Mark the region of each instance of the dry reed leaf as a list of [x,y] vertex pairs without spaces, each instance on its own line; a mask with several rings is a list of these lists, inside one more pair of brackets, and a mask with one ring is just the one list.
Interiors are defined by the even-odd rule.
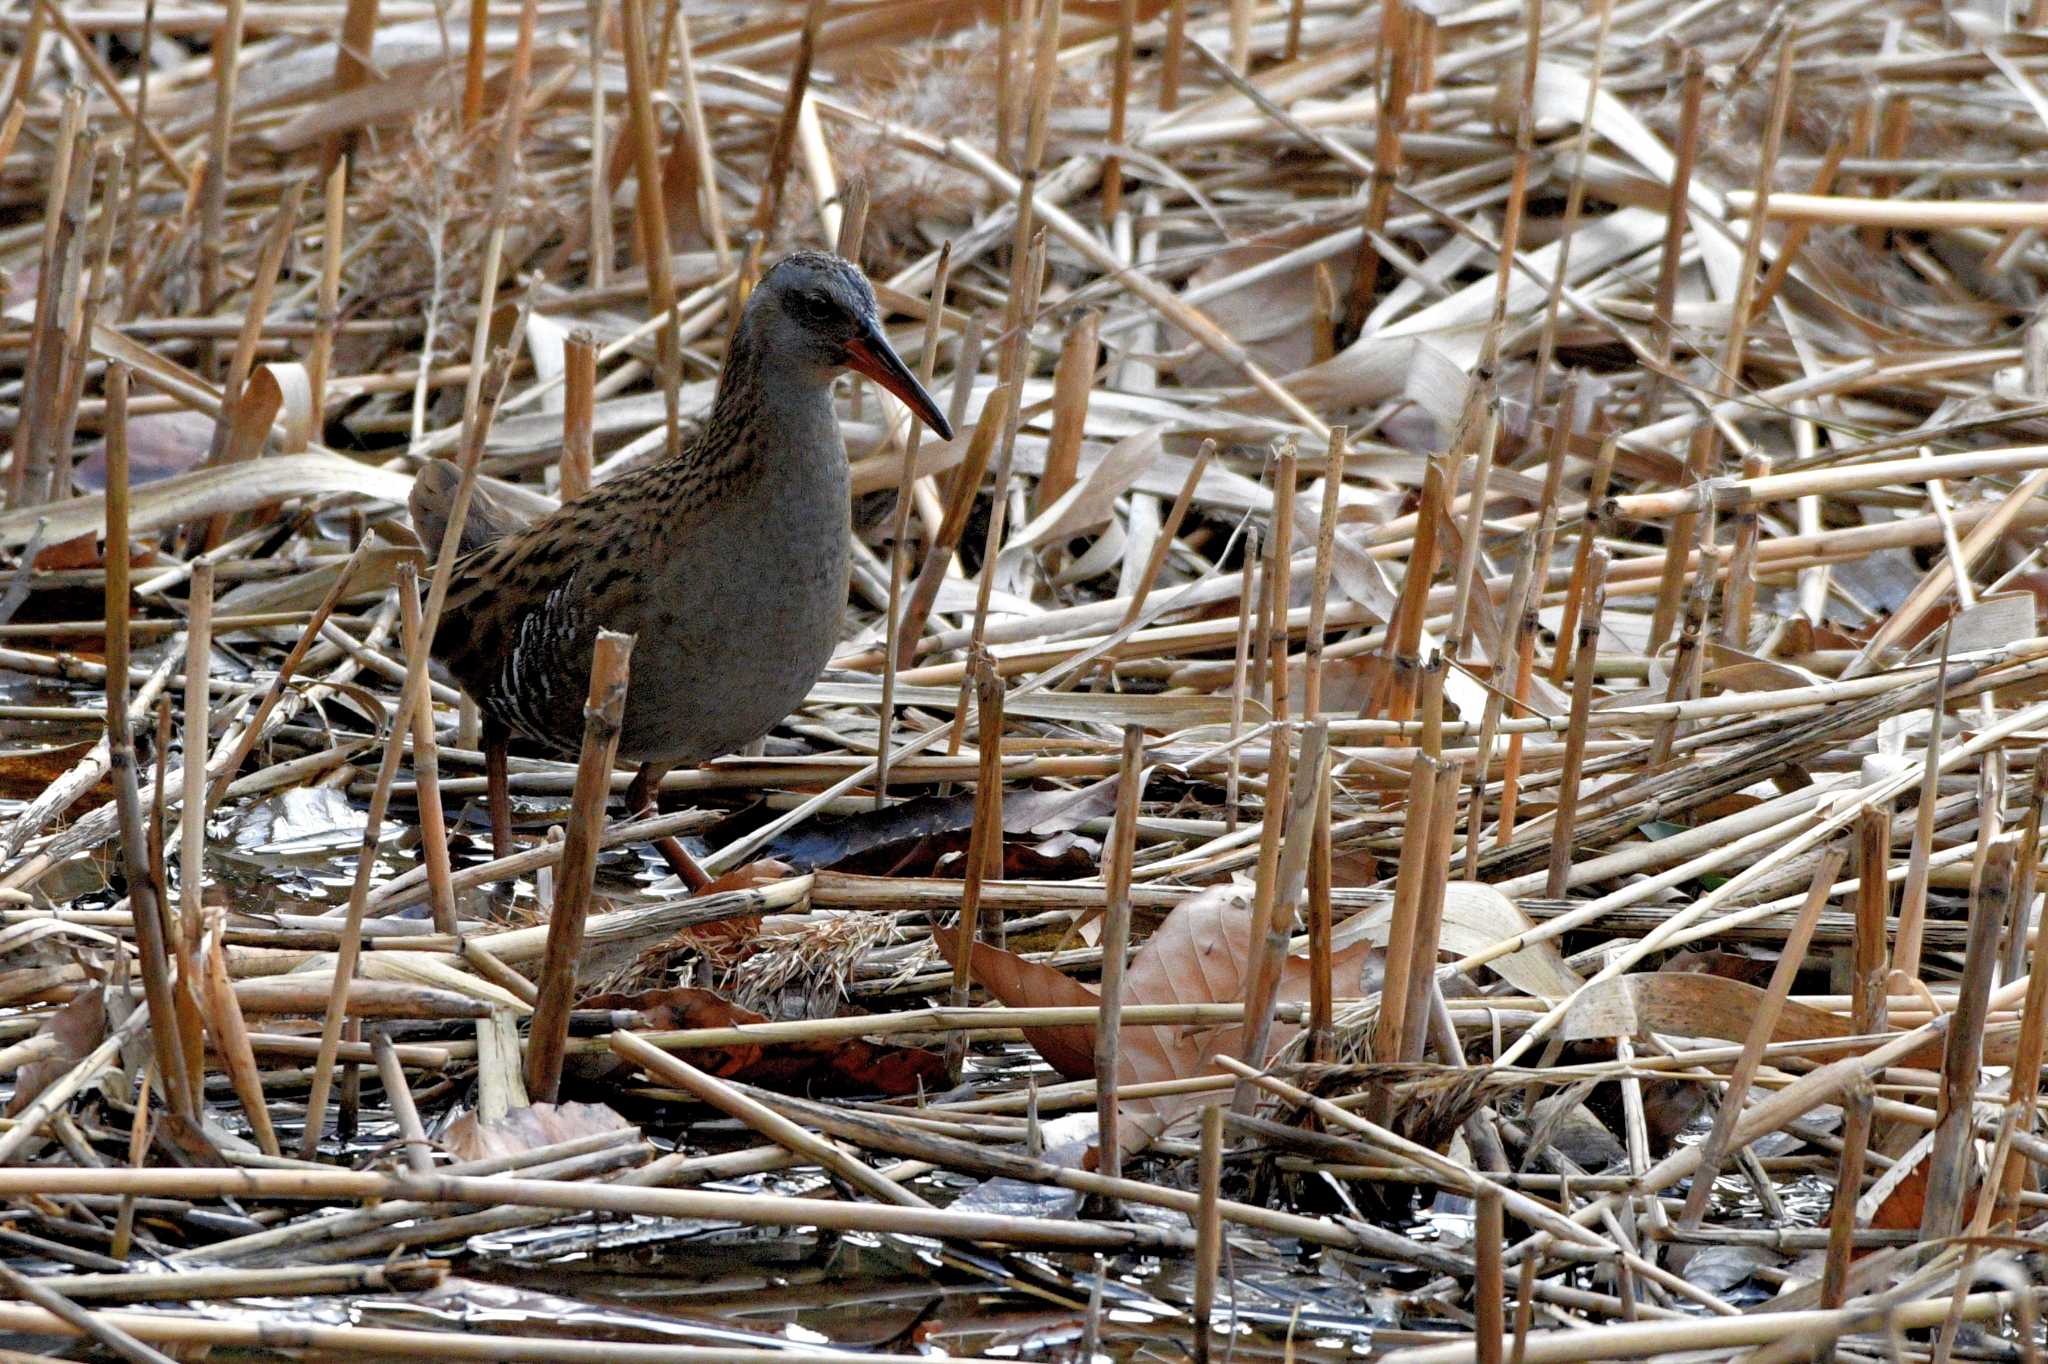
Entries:
[[1948,647],[1953,655],[2004,647],[2017,640],[2038,634],[2036,601],[2031,592],[2011,592],[1980,598],[1976,603],[1951,617]]
[[443,1143],[456,1160],[464,1162],[503,1158],[601,1133],[638,1130],[609,1106],[599,1103],[572,1102],[561,1104],[538,1103],[511,1110],[499,1119],[484,1121],[476,1111],[466,1114],[449,1126]]
[[1168,426],[1162,423],[1145,428],[1110,447],[1085,475],[1035,518],[1004,546],[1004,553],[1019,552],[1042,544],[1055,543],[1109,523],[1113,515],[1115,500],[1129,489],[1161,452],[1161,438]]
[[[1508,897],[1488,884],[1455,880],[1446,886],[1440,944],[1442,951],[1458,957],[1474,955],[1533,931],[1536,923]],[[1525,993],[1553,1002],[1566,998],[1582,987],[1583,981],[1565,960],[1553,940],[1543,940],[1488,962],[1489,969]],[[1344,922],[1340,932],[1360,934],[1383,947],[1391,930],[1392,898],[1360,913]]]
[[[1764,990],[1727,977],[1689,972],[1648,972],[1620,976],[1587,986],[1571,1006],[1557,1032],[1566,1041],[1657,1033],[1743,1042],[1758,1013]],[[1772,1041],[1794,1041],[1851,1035],[1848,1019],[1786,999]]]
[[[1766,991],[1742,981],[1690,972],[1646,972],[1615,977],[1589,985],[1568,1010],[1556,1033],[1563,1040],[1586,1040],[1652,1033],[1744,1043]],[[1784,1002],[1771,1042],[1792,1042],[1854,1036],[1849,1018],[1789,999]],[[1984,1038],[1984,1064],[1997,1065],[2010,1060],[2016,1039],[2009,1033]],[[1909,1054],[1900,1065],[1936,1069],[1942,1065],[1942,1046],[1938,1041]]]
[[[352,493],[399,507],[404,505],[413,485],[410,477],[323,451],[259,460],[242,465],[203,468],[136,489],[131,497],[130,522],[132,532],[138,535],[212,515],[243,512],[295,497]],[[49,520],[44,539],[54,542],[105,532],[105,496],[94,494],[47,506],[22,509],[0,515],[0,546],[14,548],[26,543],[41,519]]]

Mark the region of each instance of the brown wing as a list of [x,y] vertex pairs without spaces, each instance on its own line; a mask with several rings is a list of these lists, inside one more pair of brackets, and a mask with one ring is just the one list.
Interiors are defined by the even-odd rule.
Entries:
[[589,669],[598,628],[639,631],[650,556],[697,520],[702,504],[676,499],[672,467],[658,466],[624,475],[532,523],[465,554],[456,563],[433,652],[490,718],[552,752],[572,755],[580,740]]

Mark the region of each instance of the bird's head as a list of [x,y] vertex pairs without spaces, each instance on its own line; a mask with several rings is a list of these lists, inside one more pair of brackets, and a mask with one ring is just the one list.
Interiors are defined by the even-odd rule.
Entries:
[[901,401],[943,440],[952,438],[951,424],[887,339],[881,327],[878,303],[870,285],[857,266],[831,253],[805,251],[785,256],[765,274],[748,299],[743,326],[771,364],[805,367],[824,377],[846,368],[870,378]]

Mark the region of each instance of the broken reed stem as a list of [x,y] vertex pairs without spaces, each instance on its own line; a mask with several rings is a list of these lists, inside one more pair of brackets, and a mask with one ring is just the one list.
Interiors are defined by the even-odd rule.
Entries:
[[1336,1048],[1332,951],[1333,836],[1332,831],[1333,775],[1326,773],[1319,785],[1307,880],[1310,953],[1310,1002],[1307,1056],[1312,1063],[1332,1059]]
[[1504,328],[1515,257],[1519,250],[1522,223],[1526,208],[1536,120],[1535,88],[1542,45],[1542,29],[1545,7],[1544,0],[1530,0],[1525,9],[1524,42],[1520,66],[1503,65],[1500,79],[1504,82],[1511,75],[1519,76],[1519,91],[1515,105],[1514,159],[1507,200],[1505,205],[1495,270],[1495,291],[1488,334],[1497,338]]
[[1051,422],[1041,475],[1034,488],[1033,511],[1042,512],[1074,485],[1097,367],[1100,311],[1092,309],[1083,311],[1068,327],[1054,371]]
[[1960,1233],[1974,1165],[1975,1104],[1982,1062],[1985,1020],[2003,931],[2011,910],[2017,874],[2017,851],[2012,840],[2001,840],[1990,847],[1973,899],[1963,971],[1957,990],[1952,1024],[1945,1038],[1937,1129],[1928,1162],[1928,1182],[1921,1224],[1922,1240],[1934,1241]]
[[1649,424],[1661,415],[1663,394],[1674,349],[1675,334],[1673,316],[1685,239],[1690,221],[1689,196],[1698,147],[1699,123],[1705,85],[1705,64],[1697,49],[1688,47],[1682,58],[1681,104],[1670,193],[1666,206],[1666,221],[1652,306],[1651,363],[1638,414],[1639,424]]
[[1582,519],[1562,616],[1557,633],[1558,644],[1550,675],[1553,683],[1562,683],[1571,669],[1573,656],[1570,644],[1577,634],[1579,613],[1584,599],[1589,559],[1599,538],[1611,531],[1600,513],[1592,509],[1604,507],[1618,446],[1617,438],[1611,434],[1602,441],[1588,488],[1586,503],[1588,509]]
[[316,431],[323,427],[326,404],[326,392],[336,332],[340,322],[340,291],[346,221],[347,161],[337,157],[324,182],[321,267],[314,336],[306,364],[310,409]]
[[[1280,861],[1288,814],[1294,803],[1290,796],[1290,775],[1294,762],[1294,727],[1286,721],[1276,721],[1269,730],[1270,758],[1265,789],[1252,914],[1247,939],[1250,954],[1245,987],[1245,1015],[1241,1053],[1252,1065],[1263,1065],[1281,962],[1271,958],[1276,919],[1291,925],[1295,908],[1290,900],[1282,910],[1278,904],[1281,887]],[[1240,1083],[1234,1090],[1230,1112],[1240,1116],[1248,1114],[1256,1096],[1250,1086]],[[1316,735],[1327,732],[1318,725]],[[1283,955],[1286,938],[1281,936]]]
[[1237,618],[1235,629],[1232,681],[1229,695],[1228,760],[1224,813],[1226,834],[1236,834],[1240,820],[1242,755],[1241,746],[1252,649],[1253,604],[1258,594],[1258,536],[1256,528],[1248,528],[1242,544]]
[[1204,439],[1180,488],[1164,519],[1147,560],[1131,592],[1130,604],[1117,626],[1118,630],[1128,629],[1139,619],[1173,548],[1199,485],[1216,451],[1216,443],[1211,439]]
[[555,877],[555,896],[528,1040],[525,1077],[528,1094],[534,1102],[553,1103],[557,1094],[585,922],[590,908],[596,860],[626,699],[633,636],[600,629],[595,642],[584,714],[585,724],[567,833]]
[[197,942],[202,912],[202,893],[205,882],[205,832],[210,706],[209,676],[212,652],[212,620],[215,565],[203,557],[194,564],[190,582],[185,669],[184,727],[182,760],[183,788],[180,828],[180,938],[187,947]]
[[1461,544],[1450,626],[1445,641],[1455,658],[1470,659],[1472,619],[1470,613],[1480,548],[1483,538],[1484,516],[1499,433],[1498,405],[1489,383],[1485,385],[1480,400],[1487,404],[1467,506],[1467,518],[1461,530]]
[[360,544],[338,570],[333,584],[308,619],[298,639],[281,664],[252,713],[244,723],[229,758],[222,763],[207,794],[208,804],[218,804],[266,730],[270,717],[288,689],[301,664],[341,600],[347,596],[371,544],[367,540]]
[[[417,808],[419,812],[422,859],[426,867],[431,911],[437,932],[456,935],[460,930],[455,900],[453,874],[439,780],[438,746],[431,701],[423,701],[415,710],[412,739]],[[421,640],[421,616],[416,567],[409,562],[398,569],[397,589],[401,613],[401,640],[408,660],[424,652]]]
[[[798,45],[768,161],[767,170],[751,230],[758,239],[773,235],[777,224],[785,184],[796,141],[799,114],[807,94],[818,33],[826,8],[824,0],[808,0],[800,33]],[[643,182],[643,193],[647,192],[647,182]]]
[[1289,622],[1294,510],[1297,476],[1296,445],[1291,437],[1282,444],[1274,466],[1272,532],[1268,547],[1267,592],[1268,613],[1266,618],[1269,695],[1268,712],[1277,722],[1289,719]]
[[[970,657],[979,723],[977,734],[978,777],[974,801],[974,817],[963,875],[960,916],[955,926],[956,946],[950,1002],[957,1009],[968,1004],[974,942],[982,929],[982,889],[992,857],[1002,857],[1001,747],[1003,684],[985,650],[978,650]],[[948,1073],[957,1075],[966,1042],[965,1033],[948,1038]],[[1000,909],[993,911],[1000,925]]]
[[[1886,1030],[1886,977],[1889,844],[1891,819],[1889,802],[1863,807],[1856,819],[1856,862],[1855,931],[1851,984],[1851,1028],[1859,1035],[1871,1036]],[[1875,1093],[1866,1077],[1851,1086],[1843,1099],[1842,1144],[1834,1191],[1820,1300],[1823,1307],[1838,1307],[1846,1300],[1851,1244],[1873,1122]]]
[[[1410,11],[1404,0],[1383,0],[1378,51],[1381,72],[1379,109],[1375,122],[1375,145],[1362,233],[1354,266],[1351,295],[1345,311],[1346,331],[1353,335],[1362,331],[1372,302],[1376,295],[1381,263],[1378,244],[1386,225],[1394,183],[1399,175],[1402,148],[1401,135],[1413,70],[1409,57]],[[1232,65],[1242,73],[1243,68],[1234,61]]]
[[[645,0],[620,0],[630,126],[637,189],[635,213],[642,260],[646,269],[650,308],[662,321],[657,336],[657,368],[665,399],[667,457],[674,458],[680,452],[681,436],[679,392],[681,344],[659,153],[659,130],[653,108],[653,89],[647,47]],[[806,26],[800,79],[807,79],[809,46],[821,0],[813,0]],[[793,132],[795,104],[785,114],[785,129],[777,135],[778,164],[787,168],[787,135]],[[772,221],[782,176],[774,173],[762,201],[763,211]],[[800,101],[802,88],[798,83],[794,98]]]
[[120,1359],[136,1364],[176,1364],[171,1357],[145,1344],[101,1314],[85,1310],[44,1281],[30,1278],[0,1263],[0,1286],[13,1296],[42,1309]]
[[434,1168],[431,1144],[424,1130],[396,1048],[386,1033],[379,1029],[372,1037],[371,1044],[379,1077],[403,1141],[405,1161],[408,1169],[417,1174],[431,1173]]
[[474,130],[482,119],[484,108],[484,67],[486,61],[490,0],[472,0],[469,10],[468,42],[465,56],[464,79],[460,109],[461,127],[466,131]]
[[[1134,32],[1138,19],[1136,0],[1120,0],[1118,21],[1116,25],[1107,138],[1112,147],[1120,146],[1125,139],[1126,111],[1130,90]],[[1120,157],[1113,153],[1104,158],[1101,175],[1101,218],[1106,227],[1116,219],[1122,208],[1122,163]]]
[[1388,699],[1379,707],[1391,721],[1402,722],[1413,718],[1426,604],[1438,557],[1438,525],[1448,499],[1446,484],[1453,472],[1447,468],[1447,457],[1433,454],[1426,460],[1418,510],[1414,546],[1393,621],[1388,630],[1382,667],[1376,686]]
[[1605,603],[1608,557],[1604,550],[1594,550],[1589,560],[1584,586],[1587,604],[1577,629],[1576,658],[1566,739],[1566,749],[1553,828],[1545,894],[1552,899],[1562,898],[1570,882],[1576,809],[1588,735],[1596,672],[1599,637]]
[[695,171],[700,214],[720,270],[731,268],[731,249],[725,224],[715,156],[696,76],[696,66],[686,7],[680,3],[670,6],[671,28],[676,48],[676,64],[681,90],[681,113]]
[[559,463],[558,494],[563,504],[581,498],[592,486],[594,465],[593,444],[594,391],[596,380],[596,342],[589,330],[579,327],[564,340],[564,377],[563,444]]
[[[1402,1016],[1401,1062],[1421,1061],[1427,1035],[1440,948],[1452,842],[1457,817],[1460,774],[1457,763],[1439,760],[1430,821],[1426,831],[1422,882],[1414,932],[1414,960],[1408,977],[1408,1000]],[[1461,1057],[1445,1057],[1446,1062],[1454,1062]]]
[[1137,819],[1142,797],[1144,730],[1140,725],[1125,726],[1112,837],[1105,845],[1106,897],[1101,942],[1103,963],[1100,984],[1100,1015],[1096,1028],[1095,1060],[1098,1128],[1098,1171],[1111,1178],[1120,1177],[1122,1147],[1118,1120],[1119,1046],[1126,960],[1129,950],[1131,907],[1130,889],[1137,844]]
[[[1478,1364],[1502,1364],[1505,1330],[1505,1287],[1502,1251],[1505,1239],[1504,1209],[1500,1195],[1492,1188],[1481,1188],[1475,1200],[1474,1246],[1475,1272],[1473,1299],[1475,1345]],[[1522,1272],[1522,1291],[1526,1298],[1536,1275],[1525,1266]]]
[[204,1022],[198,996],[202,984],[197,959],[203,912],[208,735],[210,712],[208,681],[212,651],[213,563],[203,558],[194,564],[190,590],[185,665],[186,685],[181,764],[182,788],[179,828],[179,909],[167,944],[178,972],[173,995],[175,1028],[189,1092],[196,1101],[203,1093],[204,1057]]
[[[1324,492],[1319,517],[1306,639],[1304,649],[1304,690],[1303,717],[1313,721],[1322,714],[1323,669],[1328,600],[1334,568],[1335,535],[1341,511],[1342,480],[1348,449],[1348,427],[1333,427],[1324,474]],[[1202,464],[1213,450],[1213,443],[1205,442],[1203,453],[1188,486],[1191,491]]]
[[[209,312],[218,307],[222,299],[222,260],[227,238],[225,227],[226,190],[231,176],[230,145],[244,27],[245,0],[226,0],[226,10],[211,49],[215,83],[214,99],[201,185],[201,232],[199,246],[201,272],[200,309]],[[210,341],[206,347],[210,365],[213,347]]]
[[148,1015],[160,1022],[148,1032],[162,1092],[171,1112],[196,1121],[197,1110],[176,1041],[169,954],[161,916],[159,883],[152,874],[149,840],[142,812],[129,711],[130,536],[129,527],[130,480],[127,429],[129,370],[123,363],[110,366],[105,379],[107,460],[106,529],[106,708],[111,776],[115,786],[123,864]]
[[278,1158],[282,1153],[270,1116],[262,1079],[241,1005],[228,972],[222,917],[218,915],[203,957],[200,982],[209,1030],[258,1145],[265,1155]]
[[1191,1320],[1196,1364],[1210,1364],[1214,1313],[1221,1262],[1222,1233],[1219,1211],[1223,1129],[1226,1111],[1222,1105],[1213,1103],[1202,1109],[1198,1166],[1198,1184],[1200,1205],[1196,1220],[1196,1259]]
[[[1428,832],[1433,826],[1433,808],[1437,794],[1439,773],[1449,764],[1419,753],[1411,763],[1399,861],[1396,874],[1379,1013],[1373,1041],[1373,1056],[1380,1061],[1395,1061],[1401,1057],[1406,1025],[1409,975],[1415,961],[1419,911],[1426,872]],[[1375,1096],[1374,1110],[1383,1113],[1390,1111],[1391,1091],[1382,1091]],[[1476,801],[1472,821],[1477,824]]]
[[[895,695],[898,668],[907,658],[904,640],[914,652],[917,630],[906,630],[903,597],[909,560],[909,520],[917,482],[916,461],[924,429],[922,422],[912,419],[906,436],[902,467],[898,478],[890,539],[890,576],[886,612],[881,702],[879,706],[875,803],[877,810],[886,802],[896,716]],[[941,245],[928,298],[923,350],[920,362],[920,380],[929,390],[936,368],[939,335],[951,270],[952,240]]]
[[1181,91],[1187,13],[1189,0],[1167,0],[1166,35],[1161,56],[1160,86],[1158,96],[1158,107],[1161,113],[1169,113],[1178,108]]
[[945,577],[946,567],[968,526],[981,481],[1007,420],[1007,411],[1016,401],[1016,388],[1007,386],[994,391],[985,402],[956,473],[940,529],[930,538],[903,612],[897,638],[896,664],[899,670],[909,666]]
[[[1533,570],[1525,595],[1517,607],[1517,617],[1509,636],[1512,641],[1513,678],[1510,702],[1516,719],[1527,714],[1533,684],[1535,640],[1538,632],[1541,589],[1556,509],[1554,501],[1547,500],[1538,530],[1528,549],[1528,561]],[[1516,821],[1525,736],[1520,729],[1509,734],[1503,767],[1500,803],[1496,827],[1496,846],[1505,846],[1512,839]],[[1484,768],[1474,778],[1483,786]],[[1472,826],[1477,829],[1477,809]]]
[[[1758,510],[1750,505],[1734,515],[1735,537],[1727,569],[1727,588],[1722,607],[1721,643],[1732,649],[1747,650],[1756,591],[1755,573],[1760,529]],[[1744,478],[1758,478],[1768,475],[1771,466],[1768,458],[1752,451],[1743,461]]]

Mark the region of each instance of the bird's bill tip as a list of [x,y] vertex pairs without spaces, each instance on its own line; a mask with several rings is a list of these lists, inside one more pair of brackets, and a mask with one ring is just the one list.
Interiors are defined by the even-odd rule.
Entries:
[[928,427],[942,439],[950,440],[954,435],[952,426],[930,395],[877,327],[870,326],[865,333],[848,343],[848,367],[872,380],[901,401]]

